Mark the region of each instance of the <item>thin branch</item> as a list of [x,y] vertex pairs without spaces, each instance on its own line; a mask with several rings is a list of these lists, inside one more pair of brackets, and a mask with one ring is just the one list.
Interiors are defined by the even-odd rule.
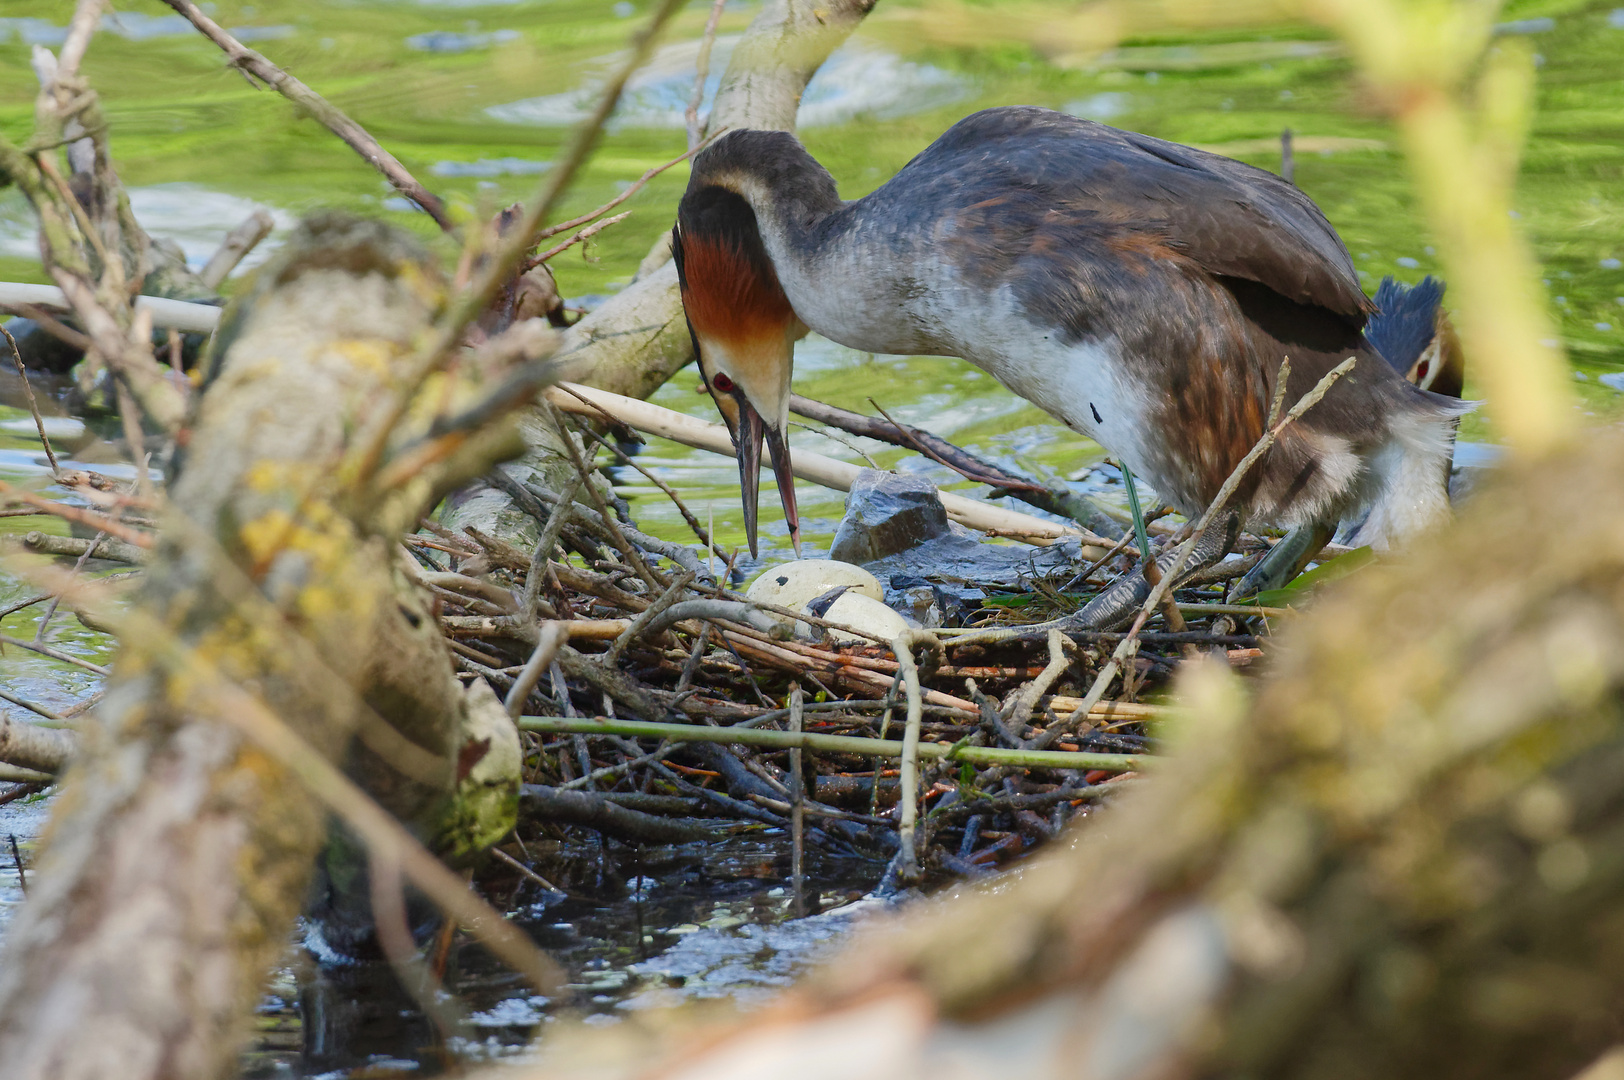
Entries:
[[[551,237],[593,221],[631,198],[656,176],[690,158],[713,140],[712,136],[699,145],[664,163],[649,169],[623,191],[604,204],[578,217],[539,229],[533,235],[530,247]],[[520,267],[522,273],[541,263],[542,259],[538,257],[524,261]]]
[[281,69],[257,52],[243,45],[201,11],[191,0],[164,0],[225,52],[231,65],[259,79],[308,112],[376,168],[397,190],[417,204],[447,233],[455,228],[441,200],[421,185],[397,159],[386,150],[362,127],[304,83]]
[[578,243],[584,243],[601,231],[628,218],[633,211],[626,211],[587,226],[560,243],[535,256],[525,264],[527,269],[548,261]]
[[569,639],[569,624],[557,621],[549,621],[543,625],[538,641],[529,659],[512,686],[504,702],[507,713],[516,719],[522,714],[525,702],[543,674],[550,668],[556,657],[560,646]]
[[76,507],[24,490],[16,488],[0,479],[0,496],[5,496],[8,501],[20,502],[41,510],[46,513],[93,528],[142,548],[152,548],[154,542],[152,536],[130,527],[97,512]]
[[0,334],[3,334],[11,349],[15,366],[40,438],[53,475],[58,474],[60,469],[46,432],[41,413],[16,341],[10,332],[4,327],[0,325]]
[[900,770],[899,879],[908,882],[918,881],[921,873],[915,845],[915,832],[918,809],[918,760],[920,752],[920,730],[922,722],[922,699],[919,671],[912,654],[915,644],[930,644],[940,654],[942,647],[939,641],[926,631],[906,630],[893,641],[892,648],[898,662],[907,702],[906,721],[900,756]]
[[1139,634],[1148,618],[1161,604],[1193,551],[1219,513],[1227,509],[1228,503],[1252,467],[1274,443],[1284,430],[1320,401],[1336,382],[1356,365],[1357,357],[1350,356],[1327,374],[1282,417],[1278,423],[1268,429],[1249,452],[1237,464],[1196,525],[1190,536],[1180,547],[1172,563],[1149,593],[1127,634],[1114,651],[1111,659],[1100,671],[1071,722],[1052,725],[1043,735],[1033,742],[1034,747],[1046,746],[1075,726],[1102,697],[1111,682],[1137,648]]
[[698,112],[703,100],[705,84],[708,80],[710,60],[720,20],[727,0],[714,0],[706,24],[697,57],[695,80],[685,114],[687,141],[690,150],[697,149],[701,143],[701,131]]

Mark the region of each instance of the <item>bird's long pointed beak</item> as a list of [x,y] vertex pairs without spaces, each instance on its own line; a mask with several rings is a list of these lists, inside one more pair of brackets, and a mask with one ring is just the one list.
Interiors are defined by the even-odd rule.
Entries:
[[794,549],[800,554],[800,536],[794,488],[794,477],[785,433],[776,426],[768,424],[750,403],[740,400],[738,424],[734,442],[739,465],[745,527],[749,549],[753,558],[758,556],[757,526],[759,495],[759,477],[763,440],[766,443]]
[[800,556],[800,535],[792,466],[785,431],[768,425],[765,434],[771,462],[795,555]]

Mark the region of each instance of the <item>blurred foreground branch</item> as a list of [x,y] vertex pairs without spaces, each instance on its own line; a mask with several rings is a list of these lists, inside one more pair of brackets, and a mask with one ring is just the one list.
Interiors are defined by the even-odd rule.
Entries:
[[[512,426],[494,409],[479,428],[434,438],[433,410],[454,414],[485,393],[478,387],[443,385],[389,443],[398,455],[421,463],[387,492],[357,491],[338,467],[364,423],[409,376],[408,363],[445,291],[436,267],[411,241],[385,227],[334,216],[309,221],[226,317],[217,360],[186,443],[161,536],[130,615],[108,614],[123,638],[117,666],[68,776],[28,904],[9,926],[0,977],[0,1055],[9,1079],[88,1076],[199,1078],[229,1075],[252,1008],[306,898],[331,807],[397,872],[403,871],[539,985],[550,986],[552,967],[350,783],[358,783],[420,840],[459,860],[480,852],[509,830],[518,807],[519,737],[488,686],[461,687],[427,599],[399,562],[397,521],[414,521],[441,493],[515,448]],[[341,945],[371,929],[371,902],[355,845],[335,845],[325,859],[315,907]]]

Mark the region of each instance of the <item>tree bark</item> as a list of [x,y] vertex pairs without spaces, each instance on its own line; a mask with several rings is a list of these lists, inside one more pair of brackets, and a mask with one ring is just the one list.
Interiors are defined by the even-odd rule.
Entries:
[[[121,632],[123,646],[102,704],[83,732],[84,752],[69,770],[28,901],[10,926],[0,967],[0,1056],[8,1080],[205,1078],[230,1075],[269,966],[284,949],[327,832],[323,804],[285,764],[247,736],[254,721],[221,711],[228,690],[246,689],[328,761],[344,763],[387,809],[448,848],[490,842],[503,823],[459,818],[458,773],[476,772],[510,825],[517,802],[517,739],[493,695],[461,689],[429,606],[399,565],[395,537],[371,521],[341,468],[353,437],[393,391],[445,290],[436,268],[414,242],[384,227],[336,217],[309,222],[265,271],[222,331],[224,355],[191,423],[159,546]],[[465,753],[464,737],[480,739],[480,762]],[[508,778],[489,775],[505,759]]]
[[1624,438],[1613,432],[1560,460],[1509,467],[1448,532],[1402,560],[1353,578],[1283,642],[1280,669],[1252,704],[1233,678],[1215,668],[1194,671],[1184,689],[1195,710],[1163,769],[1020,873],[868,932],[770,1011],[708,1029],[686,1013],[618,1024],[612,1036],[549,1031],[550,1065],[527,1076],[831,1077],[884,1080],[966,1075],[1113,1078],[1204,1076],[1382,1078],[1570,1077],[1618,1041],[1624,950],[1624,502],[1610,496],[1624,467]]

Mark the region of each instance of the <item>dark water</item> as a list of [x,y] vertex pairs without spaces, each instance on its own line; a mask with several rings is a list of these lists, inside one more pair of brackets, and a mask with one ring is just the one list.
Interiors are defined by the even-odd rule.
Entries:
[[[906,5],[886,2],[808,91],[800,134],[852,198],[875,188],[961,115],[992,104],[1041,104],[1276,167],[1281,129],[1297,133],[1297,182],[1318,201],[1346,240],[1368,290],[1387,274],[1412,282],[1439,268],[1391,131],[1365,109],[1348,63],[1333,44],[1290,29],[1132,42],[1088,69],[1054,67],[1025,46],[993,41],[977,49],[931,47],[888,11]],[[531,191],[647,4],[576,0],[494,3],[449,0],[217,1],[211,14],[353,114],[459,214],[477,219]],[[335,206],[386,217],[451,253],[432,228],[347,149],[273,93],[252,89],[163,5],[131,2],[94,44],[84,69],[103,94],[117,165],[149,230],[178,241],[199,265],[224,233],[257,205],[274,211],[280,237],[302,212]],[[636,856],[620,849],[546,853],[544,870],[574,895],[549,900],[514,881],[506,901],[587,990],[584,1007],[611,1022],[624,1009],[675,994],[753,995],[774,984],[840,921],[789,924],[781,837],[755,837],[712,848]],[[1575,423],[1615,422],[1624,409],[1624,6],[1568,0],[1527,0],[1507,6],[1504,36],[1528,41],[1539,56],[1538,110],[1516,199],[1574,375]],[[813,397],[868,412],[871,398],[894,415],[1028,473],[1112,489],[1103,473],[1084,479],[1103,453],[963,363],[935,358],[871,357],[813,338],[797,352],[797,389]],[[263,1073],[294,1068],[292,1047],[353,1027],[348,1050],[307,1063],[311,1071],[401,1060],[432,1068],[444,1052],[423,1020],[346,1014],[353,1002],[382,1000],[375,972],[337,971],[326,990],[295,991],[291,968],[263,1017],[266,1036],[254,1061]],[[685,147],[680,124],[707,4],[696,0],[683,14],[562,209],[571,215],[597,205]],[[564,295],[591,299],[618,289],[669,222],[687,174],[679,165],[627,203],[634,216],[554,264]],[[454,1056],[505,1056],[550,1015],[471,948],[452,957],[452,985],[483,1018],[448,1051]],[[70,6],[58,0],[8,0],[0,9],[0,130],[19,140],[33,125],[29,46],[56,43]],[[641,457],[731,544],[743,542],[733,463],[654,439]],[[12,692],[60,709],[94,691],[94,674],[13,649],[0,658],[0,682]],[[29,424],[0,373],[0,479],[40,488],[49,483]],[[15,191],[0,191],[0,279],[41,281],[27,208]],[[947,489],[976,490],[941,468],[876,444],[797,431],[794,447],[923,472]],[[62,613],[45,634],[50,644],[99,664],[109,660],[111,643]],[[681,519],[655,489],[628,475],[624,489],[646,528],[682,537]],[[801,485],[803,531],[812,550],[828,544],[841,496]],[[818,888],[831,905],[866,890],[872,867],[822,866]],[[118,453],[91,430],[59,438],[75,459],[115,473]],[[714,420],[687,372],[656,394],[659,403]],[[757,7],[729,2],[718,45],[718,65]],[[1496,434],[1481,415],[1464,422],[1465,454],[1481,461]],[[5,808],[0,823],[26,843],[39,824],[39,809]],[[15,565],[0,568],[0,609],[30,594]],[[762,508],[768,558],[788,546],[770,496]],[[33,638],[40,606],[0,619],[0,633]],[[0,534],[66,527],[48,518],[0,518]],[[0,870],[6,904],[17,896]]]
[[[247,1059],[249,1076],[343,1075],[352,1068],[395,1066],[428,1075],[454,1062],[519,1059],[542,1028],[566,1015],[596,1026],[613,1026],[637,1011],[692,1000],[728,999],[746,1007],[761,1003],[831,948],[858,921],[886,905],[863,898],[881,868],[865,861],[809,856],[803,918],[796,918],[785,838],[770,830],[709,843],[635,850],[614,843],[564,846],[545,841],[528,843],[535,869],[563,892],[549,892],[521,876],[481,876],[489,896],[570,972],[569,1003],[537,997],[476,945],[460,945],[451,952],[445,984],[469,1010],[464,1025],[447,1034],[421,1015],[384,963],[318,965],[307,958],[281,973],[260,1013],[262,1038]],[[719,832],[735,823],[715,822]]]

